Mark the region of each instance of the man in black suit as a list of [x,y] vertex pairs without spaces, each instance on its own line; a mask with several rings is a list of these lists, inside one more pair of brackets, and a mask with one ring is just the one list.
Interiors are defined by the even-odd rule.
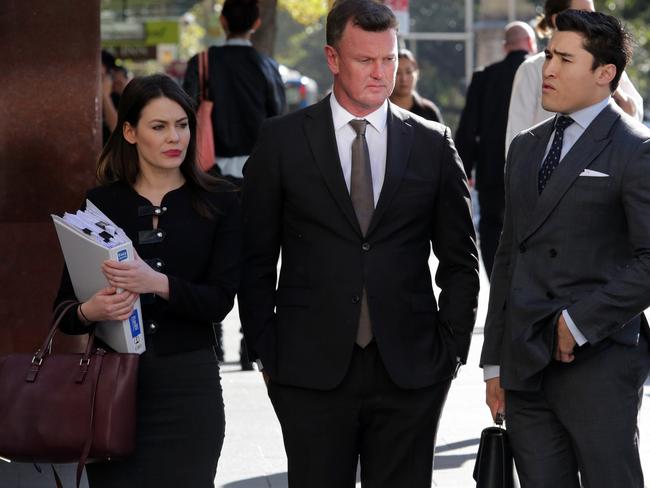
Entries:
[[[271,399],[283,429],[291,488],[354,488],[357,463],[360,457],[362,486],[430,488],[434,440],[440,413],[453,375],[467,356],[477,306],[478,263],[466,175],[452,143],[448,128],[408,113],[387,101],[394,85],[397,59],[397,21],[389,8],[377,0],[347,0],[336,2],[328,16],[326,58],[334,77],[332,94],[310,108],[265,122],[259,141],[245,168],[243,207],[245,223],[243,280],[239,297],[241,320],[252,357],[261,360]],[[442,291],[437,305],[428,264],[432,248],[439,261],[435,280]],[[276,290],[276,268],[280,252],[282,265]]]
[[506,202],[504,228],[495,259],[481,361],[487,382],[486,399],[493,415],[505,411],[508,431],[522,488],[613,488],[644,488],[638,448],[637,418],[644,384],[650,369],[649,329],[643,311],[650,306],[650,131],[619,109],[612,98],[631,52],[630,41],[618,19],[601,13],[566,10],[555,18],[556,30],[548,46],[543,69],[542,103],[545,110],[556,112],[556,116],[520,133],[510,145],[505,174]]
[[504,201],[503,175],[505,160],[505,136],[512,83],[517,69],[528,54],[536,52],[536,44],[534,32],[530,26],[523,22],[512,22],[506,26],[504,36],[504,49],[507,54],[504,59],[475,72],[468,89],[465,106],[462,113],[455,139],[456,146],[469,178],[475,168],[475,187],[478,192],[480,211],[479,231],[481,255],[489,279],[492,270],[493,262],[503,223]]

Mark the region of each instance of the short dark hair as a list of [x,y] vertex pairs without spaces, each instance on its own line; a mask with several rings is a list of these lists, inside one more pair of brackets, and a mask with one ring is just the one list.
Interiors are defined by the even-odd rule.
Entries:
[[616,68],[616,74],[610,83],[610,91],[615,92],[623,72],[632,55],[632,42],[631,37],[622,24],[616,17],[602,13],[573,10],[567,10],[557,15],[555,23],[558,31],[568,31],[583,35],[583,46],[594,58],[592,69],[608,64],[613,64]]
[[260,15],[258,3],[258,0],[225,0],[221,13],[226,19],[228,23],[228,28],[231,34],[238,35],[248,32]]
[[105,67],[107,72],[113,71],[116,67],[116,58],[111,53],[107,51],[102,49],[101,52],[101,64]]
[[382,32],[391,29],[397,30],[398,26],[398,22],[394,14],[390,8],[379,1],[375,0],[336,0],[327,17],[326,34],[326,41],[328,45],[335,47],[340,41],[345,28],[349,21],[366,31],[377,32]]
[[132,127],[136,127],[146,105],[156,98],[167,98],[179,104],[187,115],[190,132],[190,138],[185,158],[181,164],[180,170],[193,194],[193,205],[200,214],[210,218],[214,212],[199,196],[201,189],[210,191],[220,186],[221,181],[202,172],[197,166],[196,129],[196,115],[193,101],[173,79],[165,75],[156,74],[150,76],[136,77],[127,84],[120,98],[117,124],[101,153],[97,165],[96,174],[98,182],[103,185],[122,182],[133,188],[139,169],[139,159],[136,147],[124,138],[123,128],[127,121]]

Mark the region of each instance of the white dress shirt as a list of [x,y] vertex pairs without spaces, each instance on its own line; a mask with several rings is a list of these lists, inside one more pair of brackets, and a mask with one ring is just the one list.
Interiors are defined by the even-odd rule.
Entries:
[[348,191],[350,190],[352,155],[352,143],[356,136],[356,132],[349,123],[353,119],[364,119],[368,121],[366,129],[366,138],[369,152],[373,186],[373,196],[376,207],[385,177],[387,146],[387,129],[388,101],[384,102],[380,108],[364,117],[356,117],[341,106],[332,91],[330,99],[330,104],[332,112],[334,129],[340,162]]
[[[362,118],[368,121],[366,128],[366,138],[369,152],[373,185],[373,193],[375,208],[383,185],[385,175],[387,146],[387,126],[388,104],[386,100],[379,109]],[[341,106],[332,91],[330,102],[339,157],[346,185],[349,192],[351,176],[352,143],[356,136],[356,132],[349,123],[352,120],[361,118],[354,116]],[[256,361],[259,370],[263,371],[263,365],[261,361]]]
[[[609,104],[611,98],[609,96],[595,104],[570,114],[563,114],[570,116],[574,122],[565,129],[559,164],[562,164],[562,160],[588,127],[603,109]],[[584,345],[587,340],[565,309],[562,313],[568,327],[578,346]],[[486,380],[500,376],[500,367],[497,365],[483,365],[484,379]],[[540,166],[550,150],[555,133],[555,129],[551,134],[543,157],[539,164]]]
[[[542,96],[542,70],[546,54],[542,52],[527,58],[519,67],[514,78],[509,107],[506,137],[506,155],[511,142],[518,133],[543,121],[555,115],[543,109],[541,104]],[[636,117],[641,123],[643,120],[643,100],[625,72],[623,72],[619,84],[622,91],[631,98],[636,108]]]

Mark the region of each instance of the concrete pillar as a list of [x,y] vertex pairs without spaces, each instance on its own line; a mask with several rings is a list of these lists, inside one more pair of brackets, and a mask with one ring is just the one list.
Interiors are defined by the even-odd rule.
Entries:
[[[93,185],[95,163],[101,144],[99,93],[99,55],[100,49],[99,0],[3,0],[0,4],[0,74],[0,284],[0,354],[12,351],[33,351],[44,338],[51,315],[51,305],[57,289],[63,262],[50,214],[75,210],[83,199],[84,190]],[[78,341],[62,338],[56,342],[78,345]]]

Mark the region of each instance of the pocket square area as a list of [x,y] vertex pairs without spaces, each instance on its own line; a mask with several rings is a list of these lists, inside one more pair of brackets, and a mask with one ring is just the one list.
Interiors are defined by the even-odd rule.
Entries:
[[585,169],[580,175],[580,176],[593,177],[608,177],[611,176],[605,173],[594,170],[589,169]]

